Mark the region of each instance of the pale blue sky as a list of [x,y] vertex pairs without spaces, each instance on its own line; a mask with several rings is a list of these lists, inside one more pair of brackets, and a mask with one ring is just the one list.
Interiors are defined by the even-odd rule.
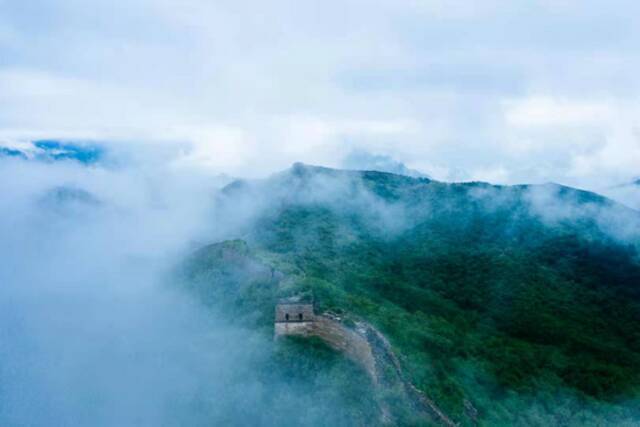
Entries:
[[142,147],[175,146],[176,165],[237,174],[261,175],[299,161],[338,167],[353,149],[391,157],[442,180],[479,179],[502,183],[555,181],[596,190],[640,175],[640,2],[619,0],[606,2],[592,0],[496,1],[281,1],[267,2],[191,0],[172,2],[161,0],[0,0],[0,141],[6,144],[37,138],[71,138],[125,141]]

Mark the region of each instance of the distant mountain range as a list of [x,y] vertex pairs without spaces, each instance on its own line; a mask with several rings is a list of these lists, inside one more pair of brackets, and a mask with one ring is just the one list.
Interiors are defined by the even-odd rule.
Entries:
[[57,140],[38,140],[27,143],[17,144],[6,146],[0,146],[0,157],[14,157],[29,160],[43,161],[74,160],[84,164],[93,164],[102,160],[106,152],[104,147],[95,143],[85,142],[72,142]]
[[430,176],[418,170],[409,168],[403,163],[394,159],[390,156],[378,154],[373,154],[363,150],[354,150],[347,155],[343,162],[344,169],[361,170],[368,170],[391,173],[418,178],[430,178]]
[[60,211],[66,211],[78,207],[97,207],[103,204],[96,196],[85,190],[74,186],[57,186],[47,190],[46,192],[42,194],[38,200],[40,206],[49,209]]

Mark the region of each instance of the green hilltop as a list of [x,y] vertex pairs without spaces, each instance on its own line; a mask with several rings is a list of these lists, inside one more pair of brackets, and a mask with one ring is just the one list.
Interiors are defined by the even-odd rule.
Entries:
[[[199,249],[185,263],[182,272],[187,287],[204,303],[234,314],[238,322],[271,334],[273,324],[273,308],[279,298],[300,294],[313,298],[318,312],[330,311],[341,316],[346,324],[363,319],[387,336],[409,381],[431,398],[449,417],[462,425],[635,425],[640,418],[640,214],[599,195],[553,184],[534,186],[496,186],[483,183],[448,183],[371,171],[344,171],[296,164],[290,169],[263,181],[236,181],[219,193],[215,221],[230,225],[228,239]],[[386,393],[365,388],[347,385],[358,369],[350,365],[317,365],[313,355],[324,354],[321,343],[291,340],[292,353],[308,360],[307,369],[325,369],[327,382],[342,390],[335,398],[352,403],[354,409],[339,415],[342,425],[369,425],[374,423],[353,392],[366,401],[384,401],[397,408],[396,424],[420,424],[407,403],[394,399],[393,390]],[[296,371],[294,357],[277,367],[292,377],[305,378],[304,366]],[[326,425],[318,420],[306,420],[311,424]]]

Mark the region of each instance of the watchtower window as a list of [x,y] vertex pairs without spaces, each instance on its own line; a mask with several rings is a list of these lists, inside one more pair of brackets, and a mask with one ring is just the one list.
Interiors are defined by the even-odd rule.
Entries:
[[289,321],[289,315],[287,312],[285,315],[285,320],[288,321]]
[[303,314],[301,313],[299,313],[298,317],[301,322],[303,319]]

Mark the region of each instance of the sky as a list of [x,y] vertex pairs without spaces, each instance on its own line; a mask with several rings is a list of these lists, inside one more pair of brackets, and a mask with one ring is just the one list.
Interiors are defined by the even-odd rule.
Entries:
[[[253,332],[231,328],[219,318],[161,288],[171,267],[188,252],[220,235],[230,225],[213,223],[210,209],[216,190],[232,177],[262,177],[301,162],[332,167],[375,168],[448,181],[482,180],[501,184],[554,182],[602,192],[640,210],[640,187],[620,186],[640,177],[640,2],[628,0],[539,0],[305,1],[187,0],[0,0],[0,344],[0,425],[76,424],[127,425],[135,415],[139,425],[158,425],[166,415],[167,402],[178,402],[180,417],[192,413],[178,398],[230,394],[220,386],[240,382],[244,370],[228,369],[248,354],[242,366],[251,368],[255,362],[243,342]],[[5,156],[30,146],[31,141],[49,148],[33,161]],[[259,393],[259,384],[242,382],[230,399]],[[548,215],[558,214],[544,192],[537,197]],[[248,349],[265,349],[269,344],[259,343]],[[73,151],[89,142],[89,151]],[[68,161],[79,153],[84,161]]]
[[554,182],[600,191],[640,176],[640,25],[640,3],[631,0],[447,1],[442,0],[365,2],[358,0],[289,1],[131,0],[0,0],[0,143],[10,145],[41,138],[101,141],[145,153],[160,153],[174,167],[241,176],[263,176],[297,162],[340,167],[357,152],[379,159],[386,157],[439,180],[482,180],[500,184]]

